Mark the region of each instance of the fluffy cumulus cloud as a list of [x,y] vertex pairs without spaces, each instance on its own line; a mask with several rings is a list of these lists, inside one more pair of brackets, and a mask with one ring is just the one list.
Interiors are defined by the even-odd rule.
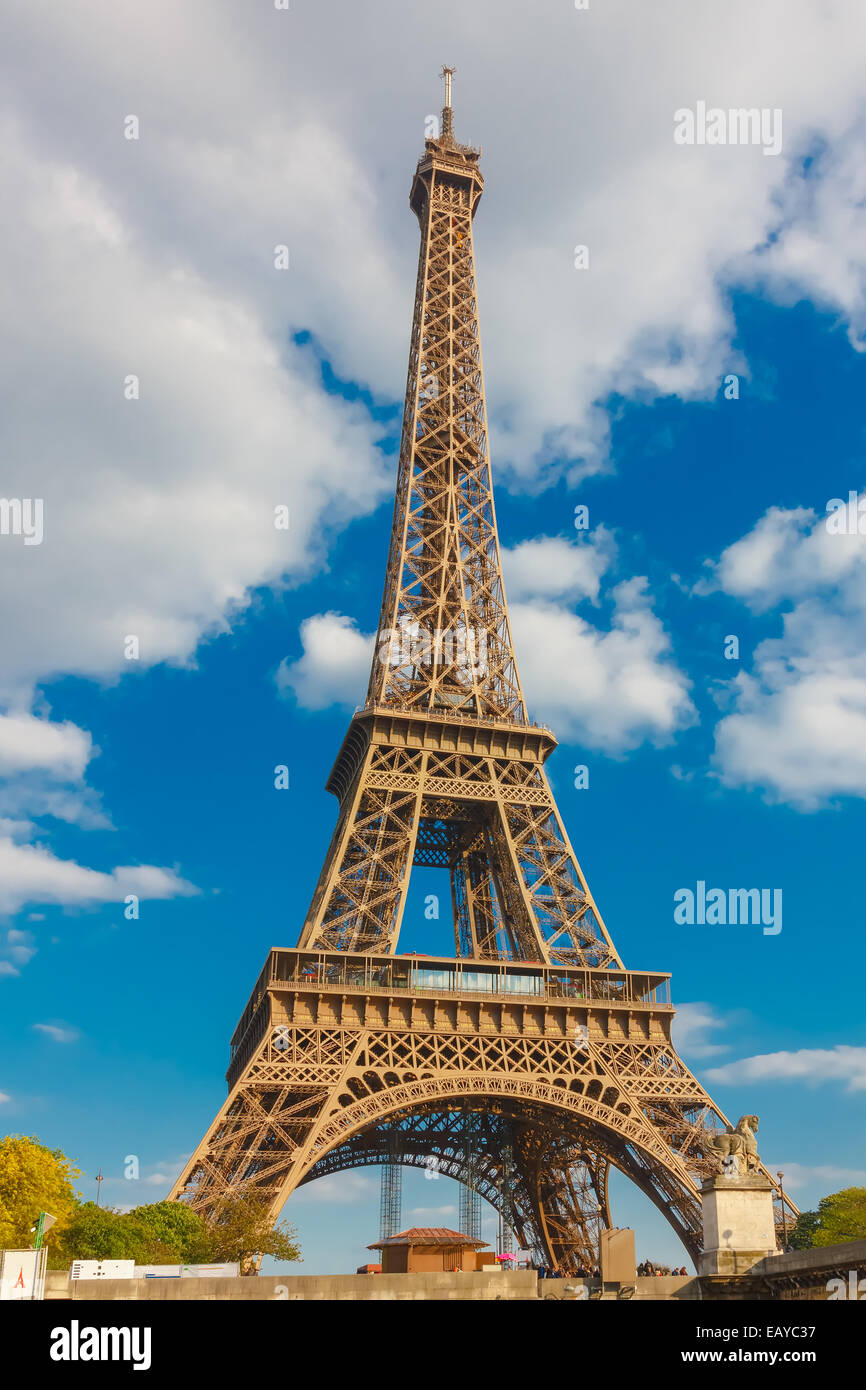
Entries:
[[[109,824],[83,777],[94,750],[90,734],[72,724],[24,714],[0,716],[0,769],[7,774],[0,793],[0,915],[14,914],[27,905],[91,906],[102,902],[122,902],[127,895],[163,899],[192,894],[198,891],[174,870],[150,865],[119,866],[109,871],[98,871],[55,855],[37,821],[45,815],[75,823],[85,829]],[[11,928],[0,936],[0,975],[15,975],[36,951],[29,932]],[[41,920],[41,914],[33,914],[33,920]]]
[[55,723],[28,715],[19,714],[7,716],[0,715],[0,774],[5,778],[31,770],[46,772],[59,779],[79,780],[92,755],[92,742],[88,733],[69,722]]
[[89,733],[68,721],[60,722],[20,711],[0,716],[0,833],[27,833],[30,817],[48,816],[86,828],[104,828],[110,824],[96,796],[84,781],[87,765],[97,751]]
[[615,542],[612,533],[601,525],[578,542],[560,537],[541,536],[523,542],[512,549],[503,549],[502,563],[509,602],[518,601],[528,596],[535,598],[580,600],[586,598],[594,602],[598,601],[602,577],[612,565],[616,554]]
[[0,828],[0,913],[13,913],[30,903],[82,906],[111,902],[121,903],[130,893],[144,899],[165,899],[197,893],[196,887],[179,876],[175,870],[147,865],[118,866],[108,873],[88,868],[72,860],[59,859],[45,844],[20,842]]
[[530,596],[510,605],[512,626],[525,693],[533,716],[550,722],[564,739],[615,755],[649,742],[659,745],[670,741],[677,731],[693,722],[696,715],[688,692],[689,682],[672,657],[670,639],[653,608],[646,579],[638,576],[617,584],[611,589],[612,613],[608,627],[594,625],[572,609],[541,596]]
[[[4,488],[8,496],[42,499],[42,544],[26,546],[24,536],[3,536],[0,552],[4,602],[0,616],[0,639],[5,655],[0,697],[23,698],[33,683],[64,672],[109,679],[130,668],[125,656],[127,637],[136,637],[139,664],[189,661],[202,634],[219,629],[245,600],[251,586],[306,573],[330,529],[376,504],[385,490],[385,470],[372,443],[373,425],[362,410],[323,393],[300,348],[280,341],[237,292],[207,279],[190,249],[164,253],[142,236],[134,218],[105,183],[53,156],[43,156],[16,127],[3,139],[4,185],[13,190],[20,215],[5,254],[12,266],[4,281],[4,319],[28,326],[3,363],[10,399],[6,421]],[[37,380],[51,409],[37,408]]]
[[763,1054],[734,1061],[708,1071],[707,1076],[712,1083],[737,1084],[771,1080],[793,1080],[815,1085],[830,1082],[843,1082],[847,1091],[866,1091],[866,1047],[838,1045],[831,1049],[804,1049]]
[[[648,742],[665,743],[695,718],[687,680],[674,661],[669,637],[653,609],[646,579],[638,576],[611,587],[612,615],[608,625],[595,625],[574,611],[583,600],[599,606],[605,576],[615,563],[616,547],[612,534],[600,526],[595,533],[577,540],[546,536],[535,537],[502,554],[513,636],[523,684],[533,717],[549,720],[564,737],[614,755]],[[329,611],[309,617],[300,627],[303,655],[292,663],[284,659],[277,672],[277,686],[306,709],[319,710],[338,703],[349,708],[364,700],[375,638],[360,631],[352,617]]]
[[[41,683],[66,673],[108,681],[133,668],[124,658],[129,637],[137,639],[138,670],[158,662],[189,663],[202,636],[227,626],[255,586],[305,576],[313,570],[332,530],[376,506],[387,489],[387,470],[374,443],[379,430],[364,409],[324,392],[310,352],[293,343],[293,329],[326,324],[291,295],[309,276],[275,270],[274,245],[301,236],[292,209],[305,207],[304,187],[327,167],[338,177],[330,192],[347,214],[368,195],[332,136],[320,124],[285,147],[253,100],[260,145],[247,160],[244,135],[231,151],[209,124],[224,80],[215,75],[201,126],[187,99],[197,31],[236,95],[241,68],[251,93],[254,63],[239,59],[227,13],[215,22],[203,6],[184,35],[169,6],[158,5],[149,33],[138,32],[136,61],[126,66],[135,6],[108,17],[86,3],[100,39],[83,46],[78,25],[40,26],[22,8],[11,25],[6,109],[0,110],[0,176],[17,216],[3,228],[0,306],[9,332],[0,359],[6,394],[2,413],[3,497],[39,499],[42,539],[35,545],[6,525],[0,539],[0,776],[0,912],[14,912],[27,903],[83,905],[123,898],[126,893],[164,897],[193,891],[174,869],[131,865],[100,871],[55,856],[32,821],[48,816],[90,828],[110,823],[82,775],[94,750],[87,732],[45,716],[33,694]],[[42,53],[43,74],[33,85],[13,77],[19,51]],[[132,100],[140,100],[141,140],[123,140],[123,121]],[[289,528],[276,525],[278,507],[288,509]]]
[[360,632],[352,618],[334,611],[310,616],[301,624],[300,635],[304,654],[294,662],[282,661],[276,677],[279,690],[285,694],[291,693],[302,708],[319,710],[335,704],[353,707],[362,703],[365,697],[374,647],[374,637]]
[[863,126],[861,122],[852,139],[830,142],[816,135],[809,164],[788,180],[780,195],[780,219],[775,235],[748,262],[743,279],[771,292],[780,302],[793,303],[801,298],[806,285],[810,296],[821,308],[841,313],[847,325],[849,339],[856,350],[866,348],[866,266],[862,250],[866,239],[866,168],[862,155]]
[[675,1013],[672,1036],[678,1051],[695,1058],[705,1058],[727,1050],[730,1044],[714,1041],[721,1030],[728,1030],[730,1021],[709,1003],[696,1002],[678,1005]]
[[771,509],[748,534],[725,550],[715,567],[712,583],[761,614],[778,607],[781,633],[758,644],[750,669],[740,673],[730,686],[731,708],[716,728],[715,765],[724,783],[762,788],[770,799],[786,801],[804,810],[814,809],[839,796],[866,796],[866,493],[861,514],[856,499],[820,518],[806,509]]
[[503,552],[502,561],[513,633],[523,685],[533,716],[550,722],[563,738],[612,754],[620,754],[644,742],[667,743],[677,731],[693,721],[695,714],[688,692],[689,683],[673,659],[670,640],[653,608],[646,579],[637,576],[611,587],[612,610],[609,622],[591,621],[575,610],[584,600],[597,607],[618,558],[614,534],[602,526],[572,539],[542,535]]

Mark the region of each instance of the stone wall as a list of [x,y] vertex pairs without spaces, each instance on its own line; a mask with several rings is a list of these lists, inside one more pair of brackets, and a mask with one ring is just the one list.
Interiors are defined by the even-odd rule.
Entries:
[[388,1275],[281,1275],[234,1278],[97,1280],[70,1281],[64,1271],[49,1271],[46,1282],[45,1299],[61,1299],[106,1301],[246,1300],[524,1300],[537,1298],[537,1276],[535,1271],[497,1272],[434,1272]]
[[646,1301],[689,1300],[702,1298],[700,1282],[694,1275],[681,1276],[640,1276],[635,1279],[633,1286],[627,1286],[623,1294],[619,1294],[615,1286],[609,1285],[603,1287],[600,1279],[563,1279],[557,1278],[541,1280],[538,1285],[539,1296],[543,1299],[559,1299],[579,1301],[611,1301],[626,1297],[629,1287],[633,1287],[634,1292],[628,1296],[629,1301]]

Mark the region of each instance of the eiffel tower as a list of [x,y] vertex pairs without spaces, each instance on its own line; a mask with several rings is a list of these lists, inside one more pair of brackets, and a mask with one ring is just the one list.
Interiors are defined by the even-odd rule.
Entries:
[[[707,1140],[728,1121],[672,1048],[669,975],[625,969],[574,854],[543,768],[557,740],[528,716],[510,634],[492,492],[473,247],[473,221],[483,189],[478,150],[455,142],[449,68],[439,135],[427,139],[409,193],[421,239],[392,531],[379,628],[366,702],[353,717],[326,784],[340,802],[339,818],[296,948],[272,948],[231,1041],[228,1097],[170,1194],[208,1215],[228,1190],[254,1191],[275,1221],[291,1192],[323,1175],[367,1164],[431,1167],[466,1184],[492,1204],[525,1248],[562,1274],[597,1262],[599,1232],[611,1223],[607,1186],[611,1165],[627,1176],[660,1208],[693,1258],[701,1246],[700,1182],[720,1169]],[[449,870],[455,953],[451,958],[396,953],[411,871],[426,865]]]

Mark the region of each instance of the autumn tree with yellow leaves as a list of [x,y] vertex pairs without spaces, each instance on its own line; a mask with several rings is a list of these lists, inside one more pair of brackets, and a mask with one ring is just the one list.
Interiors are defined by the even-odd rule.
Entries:
[[56,1223],[45,1238],[45,1245],[57,1244],[81,1197],[72,1184],[82,1175],[60,1150],[51,1150],[33,1137],[9,1135],[0,1140],[0,1248],[15,1249],[29,1248],[34,1242],[33,1231],[41,1212],[45,1211],[56,1218]]

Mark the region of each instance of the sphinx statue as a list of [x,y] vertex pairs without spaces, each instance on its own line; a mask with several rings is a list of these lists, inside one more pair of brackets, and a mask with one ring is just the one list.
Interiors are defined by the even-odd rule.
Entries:
[[722,1159],[733,1157],[737,1159],[743,1159],[746,1172],[752,1172],[757,1168],[759,1160],[755,1135],[758,1129],[759,1121],[756,1115],[742,1116],[734,1128],[729,1127],[727,1132],[708,1136],[707,1147]]

